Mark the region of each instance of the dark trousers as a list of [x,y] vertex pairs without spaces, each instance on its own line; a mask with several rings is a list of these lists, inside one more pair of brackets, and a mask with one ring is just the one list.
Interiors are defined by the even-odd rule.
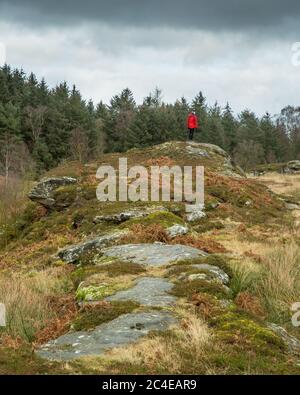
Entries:
[[193,128],[189,128],[189,140],[193,140],[194,136],[195,129]]

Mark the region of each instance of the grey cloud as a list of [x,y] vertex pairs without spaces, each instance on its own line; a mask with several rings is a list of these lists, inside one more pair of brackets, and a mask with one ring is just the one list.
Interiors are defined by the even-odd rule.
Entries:
[[243,30],[259,28],[269,28],[280,29],[280,26],[298,18],[300,14],[300,2],[296,0],[263,0],[242,1],[238,0],[152,0],[88,0],[84,1],[78,0],[43,1],[27,0],[1,0],[0,5],[0,13],[10,20],[14,20],[41,25],[73,24],[82,21],[96,21],[109,23],[118,26],[130,25],[131,26],[166,27],[207,29],[216,30]]
[[300,2],[288,0],[284,2],[276,0],[255,1],[227,0],[211,1],[191,0],[145,0],[68,1],[0,0],[0,40],[7,46],[7,61],[15,67],[22,67],[28,72],[33,71],[40,77],[44,76],[51,87],[65,78],[70,84],[75,83],[86,98],[92,97],[95,102],[101,99],[107,102],[111,96],[127,86],[133,89],[138,103],[154,86],[160,86],[164,92],[166,101],[173,101],[182,95],[190,99],[201,89],[212,103],[217,99],[223,106],[228,100],[237,112],[246,106],[262,114],[266,110],[277,113],[284,105],[298,103],[298,93],[294,86],[300,85],[300,69],[291,65],[291,44],[299,39],[299,26]]

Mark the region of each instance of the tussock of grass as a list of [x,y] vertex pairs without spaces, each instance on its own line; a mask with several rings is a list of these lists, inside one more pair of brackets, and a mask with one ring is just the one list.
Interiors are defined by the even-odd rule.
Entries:
[[2,333],[6,333],[15,338],[19,337],[27,341],[33,341],[37,332],[43,328],[47,322],[55,317],[55,312],[51,307],[51,296],[56,295],[63,295],[72,288],[71,284],[66,278],[64,269],[60,268],[56,268],[41,272],[33,273],[24,277],[19,274],[15,274],[1,277],[0,282],[0,301],[6,305],[6,327],[2,328]]
[[129,372],[133,371],[138,372],[163,374],[204,373],[207,371],[208,367],[206,363],[206,358],[207,350],[212,341],[212,337],[207,325],[192,312],[182,311],[184,317],[181,322],[181,326],[163,333],[155,333],[151,335],[137,344],[112,352],[110,357],[113,361],[112,366],[123,372]]
[[231,262],[232,279],[231,277],[230,287],[234,296],[236,296],[240,293],[246,291],[250,291],[254,289],[260,275],[260,269],[251,258],[247,258]]
[[295,243],[293,242],[285,246],[278,246],[267,256],[263,263],[263,269],[262,274],[257,284],[257,291],[268,313],[271,320],[279,323],[283,323],[290,320],[290,309],[292,304],[300,300],[300,247]]

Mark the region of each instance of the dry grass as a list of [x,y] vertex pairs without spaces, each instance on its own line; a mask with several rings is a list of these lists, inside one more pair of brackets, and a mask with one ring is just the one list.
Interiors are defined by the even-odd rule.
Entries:
[[234,296],[237,296],[239,293],[251,290],[252,291],[256,283],[257,279],[260,275],[260,265],[257,264],[256,261],[251,258],[244,258],[232,261],[231,261],[230,265],[232,273],[232,277],[230,287],[232,291]]
[[44,237],[45,239],[40,241],[36,241],[26,245],[13,245],[13,248],[0,251],[0,269],[12,269],[17,270],[23,267],[27,269],[29,264],[31,269],[37,267],[44,267],[50,259],[50,254],[54,254],[57,250],[69,244],[74,244],[80,241],[79,237],[74,236],[67,228],[64,234],[58,233],[57,234],[47,231]]
[[199,319],[194,313],[185,311],[180,311],[183,316],[179,327],[174,327],[171,331],[172,335],[158,335],[145,339],[138,343],[122,349],[118,349],[114,350],[108,354],[108,359],[127,364],[142,366],[146,372],[166,372],[169,374],[179,374],[184,373],[187,365],[192,365],[200,371],[209,369],[205,365],[205,356],[207,355],[208,349],[212,341],[212,336],[206,324]]
[[64,295],[70,285],[65,276],[65,269],[59,268],[40,272],[25,274],[10,273],[9,275],[2,275],[0,279],[0,301],[6,305],[6,322],[5,333],[15,338],[19,337],[27,341],[33,341],[36,333],[44,327],[48,321],[55,317],[55,310],[51,304],[51,297]]
[[291,305],[300,300],[300,248],[294,241],[289,244],[284,246],[275,247],[271,253],[266,258],[263,263],[263,270],[262,275],[257,285],[257,291],[267,310],[269,312],[270,318],[277,322],[281,322],[289,318]]
[[205,252],[214,254],[215,253],[225,253],[229,251],[223,246],[219,243],[211,238],[206,236],[198,236],[188,235],[186,236],[179,236],[175,238],[170,242],[173,244],[180,244],[189,246],[205,251]]
[[141,224],[137,224],[130,227],[130,232],[123,237],[120,241],[121,244],[132,243],[134,244],[139,243],[148,243],[161,242],[171,244],[180,244],[189,246],[200,249],[206,252],[211,253],[224,253],[228,250],[216,241],[206,236],[202,236],[200,237],[195,235],[179,236],[174,238],[170,238],[165,229],[159,224],[155,224],[147,226]]
[[265,312],[258,297],[247,291],[243,292],[240,292],[235,299],[235,304],[241,309],[262,319],[266,318],[265,317]]
[[150,167],[151,166],[159,166],[159,167],[163,166],[167,166],[171,167],[175,165],[176,164],[174,160],[166,156],[163,156],[159,158],[153,158],[149,159],[146,161],[146,165]]
[[160,224],[155,224],[146,226],[141,224],[135,224],[130,227],[129,233],[124,236],[120,241],[121,244],[132,243],[132,244],[143,243],[147,243],[162,242],[169,243],[170,239],[164,228]]
[[225,248],[237,254],[249,256],[253,255],[262,257],[266,255],[273,247],[268,243],[266,243],[266,239],[262,238],[262,240],[258,241],[248,240],[240,235],[233,232],[231,233],[227,233],[223,239],[219,241]]
[[7,187],[4,182],[0,182],[0,225],[6,224],[12,219],[16,218],[19,213],[23,210],[27,202],[27,194],[31,187],[32,183],[26,179],[16,178],[10,178]]
[[57,338],[62,335],[66,333],[70,328],[70,324],[78,313],[78,308],[74,298],[71,294],[66,296],[54,296],[49,298],[49,304],[46,306],[50,308],[50,317],[53,316],[46,321],[46,325],[35,333],[35,337],[34,346],[44,344],[48,342],[49,340]]
[[300,192],[300,175],[284,175],[277,173],[269,173],[265,175],[257,178],[255,178],[259,181],[263,183],[269,187],[274,193],[281,194],[288,194],[286,195],[292,194],[296,191]]

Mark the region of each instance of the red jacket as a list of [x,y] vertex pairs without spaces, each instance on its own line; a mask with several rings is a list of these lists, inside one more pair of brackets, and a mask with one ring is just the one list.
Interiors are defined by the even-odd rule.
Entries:
[[197,116],[193,114],[189,114],[187,121],[187,127],[190,129],[194,129],[198,128],[198,120]]

